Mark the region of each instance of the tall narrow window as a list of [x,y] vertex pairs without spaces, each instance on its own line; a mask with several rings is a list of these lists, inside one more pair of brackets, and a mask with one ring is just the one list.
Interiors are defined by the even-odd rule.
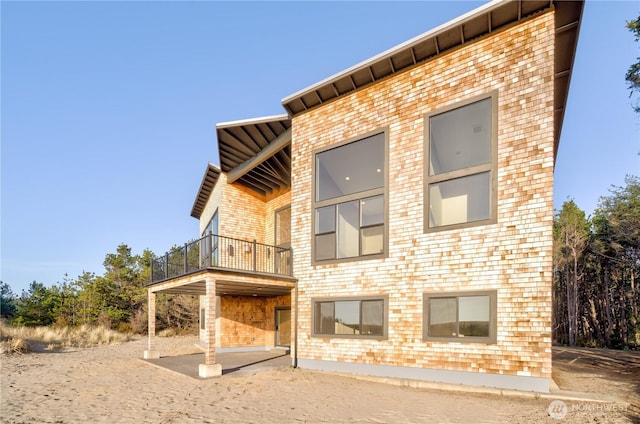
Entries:
[[382,133],[317,153],[315,157],[314,256],[315,261],[339,260],[383,255],[386,250],[386,238],[385,234],[386,220],[385,192],[386,188],[386,135]]
[[495,192],[496,170],[495,152],[497,141],[497,93],[492,93],[489,97],[473,100],[457,106],[430,114],[425,118],[427,146],[426,152],[425,189],[425,231],[435,229],[476,225],[495,222]]
[[217,209],[202,234],[201,245],[201,260],[202,266],[218,266],[218,212]]
[[290,274],[291,268],[291,253],[290,249],[291,245],[291,206],[287,206],[280,209],[275,212],[275,246],[274,265],[276,273]]

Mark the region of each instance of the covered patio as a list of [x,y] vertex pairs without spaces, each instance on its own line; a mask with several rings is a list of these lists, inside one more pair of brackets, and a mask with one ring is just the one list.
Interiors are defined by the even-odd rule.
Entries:
[[196,295],[203,296],[204,302],[201,306],[204,310],[204,361],[198,365],[198,376],[202,378],[216,377],[222,375],[223,371],[222,365],[216,360],[216,317],[218,316],[216,296],[237,296],[261,298],[291,295],[291,300],[296,287],[296,279],[291,276],[229,269],[216,267],[209,267],[176,277],[153,283],[148,286],[148,344],[144,354],[144,359],[149,360],[160,359],[160,354],[155,343],[155,333],[156,297],[158,293]]

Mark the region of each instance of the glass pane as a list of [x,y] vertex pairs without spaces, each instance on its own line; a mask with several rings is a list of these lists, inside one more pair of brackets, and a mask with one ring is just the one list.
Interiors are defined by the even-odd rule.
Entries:
[[316,201],[320,201],[359,192],[384,186],[384,177],[385,173],[384,166],[385,151],[384,142],[384,134],[379,134],[323,152],[316,155]]
[[384,245],[384,226],[383,225],[379,226],[371,227],[361,229],[361,254],[366,255],[383,253]]
[[219,232],[218,223],[219,219],[218,216],[218,212],[216,211],[211,221],[210,232],[214,235],[211,239],[211,246],[212,250],[211,259],[211,266],[218,266],[218,238]]
[[360,301],[334,301],[335,309],[335,334],[352,334],[350,335],[360,334],[360,313],[359,309]]
[[366,301],[362,301],[362,335],[376,335],[383,336],[384,310],[384,302],[381,300],[368,300]]
[[473,296],[459,297],[459,331],[461,336],[489,337],[490,313],[490,296],[485,295],[481,296]]
[[322,260],[335,259],[336,243],[335,233],[328,233],[330,234],[319,235],[315,236],[315,260]]
[[491,162],[491,98],[488,98],[429,118],[430,158],[430,176]]
[[490,172],[477,174],[429,185],[429,228],[447,225],[470,222],[487,219],[490,217]]
[[316,220],[315,224],[316,226],[315,233],[319,234],[331,232],[335,232],[335,206],[331,205],[333,206],[329,206],[316,209]]
[[289,346],[291,343],[291,310],[276,310],[276,346]]
[[432,337],[457,337],[456,314],[457,298],[429,298],[429,325],[428,334]]
[[354,201],[343,203],[338,205],[338,218],[337,229],[338,239],[337,246],[338,244],[337,257],[339,258],[354,257],[359,256],[359,201]]
[[334,334],[334,306],[333,302],[316,302],[315,305],[314,329],[316,334]]
[[384,221],[384,196],[376,196],[374,197],[366,198],[361,201],[361,226],[369,226],[378,224],[382,224]]
[[219,235],[218,232],[218,215],[217,210],[211,221],[211,224],[210,231],[212,234]]
[[290,227],[291,219],[291,209],[289,207],[280,211],[276,215],[276,246],[290,245],[291,225]]

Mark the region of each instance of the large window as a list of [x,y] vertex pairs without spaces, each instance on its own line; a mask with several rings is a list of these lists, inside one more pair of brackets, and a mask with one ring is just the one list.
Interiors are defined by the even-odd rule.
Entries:
[[437,229],[484,224],[495,222],[495,199],[497,126],[497,95],[495,92],[487,97],[471,100],[426,116],[426,147],[425,194],[425,231]]
[[201,249],[201,261],[203,266],[218,266],[218,260],[218,212],[217,209],[202,234]]
[[424,294],[424,315],[423,338],[428,341],[447,341],[496,343],[496,291],[491,291],[480,292]]
[[383,255],[386,250],[385,222],[386,152],[385,134],[381,133],[315,154],[314,239],[314,261],[339,260]]
[[335,337],[380,338],[386,337],[387,315],[387,296],[382,297],[374,297],[339,299],[313,299],[313,335],[323,337],[330,336]]
[[276,248],[274,257],[275,261],[274,265],[277,273],[290,274],[291,268],[291,251],[289,250],[291,246],[291,206],[287,206],[275,211],[275,244]]

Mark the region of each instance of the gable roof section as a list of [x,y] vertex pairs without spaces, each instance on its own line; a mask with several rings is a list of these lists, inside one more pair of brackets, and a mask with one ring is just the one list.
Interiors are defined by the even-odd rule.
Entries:
[[[466,14],[291,95],[281,101],[288,114],[222,123],[216,126],[220,164],[220,171],[227,173],[229,183],[237,182],[263,196],[290,186],[291,154],[291,118],[302,113],[449,51],[544,11],[555,8],[554,109],[554,157],[557,152],[571,76],[584,2],[580,0],[573,1],[543,0],[494,0]],[[209,188],[214,173],[209,166],[192,211],[192,216],[199,217],[213,187]]]
[[204,175],[191,211],[191,216],[197,219],[199,219],[214,188],[217,182],[221,172],[221,169],[210,163],[209,163]]
[[555,152],[557,150],[577,41],[579,28],[583,7],[583,1],[523,0],[495,0],[470,12],[399,45],[291,95],[282,100],[283,106],[292,117],[413,66],[507,26],[518,22],[542,11],[555,7],[556,34],[555,49]]

